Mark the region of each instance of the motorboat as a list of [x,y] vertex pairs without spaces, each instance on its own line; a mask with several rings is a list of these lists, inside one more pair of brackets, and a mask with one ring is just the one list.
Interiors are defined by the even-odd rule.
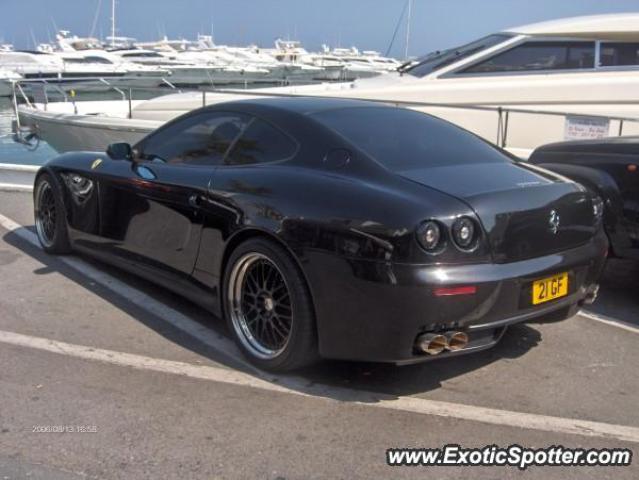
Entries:
[[[262,52],[270,55],[282,64],[286,65],[288,69],[287,74],[288,78],[299,81],[309,81],[326,79],[326,66],[321,66],[315,63],[314,58],[302,45],[300,41],[292,40],[275,39],[275,48],[269,49],[261,49]],[[334,68],[329,66],[328,70]]]
[[[162,39],[155,42],[138,42],[132,37],[108,37],[107,41],[110,48],[107,52],[103,44],[96,39],[71,36],[68,31],[62,31],[57,36],[57,51],[66,62],[77,63],[97,63],[114,66],[121,70],[126,70],[134,81],[128,86],[157,86],[167,79],[172,85],[181,87],[236,83],[241,83],[252,75],[263,75],[268,72],[264,70],[231,68],[224,64],[216,63],[199,51],[189,50],[193,43],[183,39],[177,40]],[[140,85],[140,77],[150,77],[150,85]]]
[[[639,133],[639,106],[636,93],[639,82],[639,13],[627,13],[569,18],[512,28],[486,36],[464,45],[433,52],[405,63],[396,72],[351,82],[255,90],[251,95],[314,95],[359,98],[402,105],[436,115],[455,123],[524,158],[537,146],[549,142],[570,139]],[[154,122],[158,125],[202,104],[222,101],[234,95],[209,94],[203,103],[202,95],[185,93],[141,102],[129,111],[127,102],[113,102],[95,109],[95,105],[69,115],[67,106],[62,103],[43,112],[41,108],[20,107],[20,118],[35,125],[42,136],[54,146],[62,146],[66,149],[104,148],[109,142],[119,140],[118,132],[108,130],[115,122],[133,127],[139,122]],[[53,133],[66,139],[54,138],[47,126],[53,121],[69,127]]]
[[54,85],[65,90],[101,91],[108,90],[114,86],[126,86],[142,88],[158,86],[162,81],[163,77],[168,76],[168,70],[157,70],[141,69],[134,65],[127,65],[121,62],[114,62],[105,57],[103,51],[67,52],[18,51],[0,52],[0,67],[17,73],[25,80],[33,83]]
[[0,49],[0,67],[16,72],[22,79],[33,84],[51,84],[63,90],[94,91],[103,91],[119,87],[149,88],[159,86],[170,72],[157,67],[147,68],[121,59],[104,51],[98,39],[70,36],[69,31],[60,31],[56,37],[56,44],[40,44],[35,51],[18,51],[8,48]]
[[40,78],[50,78],[52,79],[61,78],[64,68],[63,61],[58,57],[52,54],[38,51],[26,51],[4,50],[0,52],[0,68],[13,71],[21,76],[25,79]]
[[[72,36],[69,31],[63,30],[56,35],[56,46],[43,44],[38,47],[39,51],[55,54],[63,60],[66,69],[75,66],[79,69],[89,70],[89,75],[99,78],[110,79],[110,84],[119,87],[136,87],[143,88],[156,87],[164,83],[164,79],[171,74],[169,70],[160,66],[145,66],[129,61],[115,54],[105,51],[102,42],[92,37],[84,37]],[[120,43],[129,40],[125,37],[116,37]],[[102,88],[102,84],[97,86]]]
[[[85,50],[73,52],[62,52],[58,54],[64,63],[65,72],[72,69],[77,78],[81,76],[108,79],[111,86],[120,87],[134,87],[143,88],[156,87],[162,84],[165,78],[169,78],[172,72],[168,69],[160,67],[147,67],[132,62],[128,62],[118,56],[102,50]],[[98,83],[97,87],[103,88]]]
[[[211,35],[198,35],[196,49],[203,54],[211,56],[216,62],[220,62],[230,67],[243,69],[247,68],[256,68],[261,71],[265,71],[268,73],[256,80],[275,83],[300,80],[305,80],[305,77],[309,77],[308,80],[312,80],[311,76],[319,73],[314,69],[310,74],[300,66],[294,63],[279,61],[256,46],[241,47],[215,44]],[[298,75],[299,71],[304,75]]]
[[202,52],[185,52],[149,50],[137,48],[124,50],[115,50],[111,52],[127,61],[142,65],[159,67],[167,69],[171,72],[170,81],[173,85],[182,87],[195,86],[229,84],[249,82],[254,82],[257,77],[264,77],[269,72],[265,69],[251,68],[243,68],[215,62],[208,56]]
[[331,50],[326,46],[323,46],[325,52],[342,61],[345,65],[343,76],[346,80],[354,80],[360,78],[366,78],[376,76],[384,73],[396,71],[401,64],[400,62],[389,57],[383,57],[379,52],[368,50],[361,52],[355,47],[347,48],[335,48]]

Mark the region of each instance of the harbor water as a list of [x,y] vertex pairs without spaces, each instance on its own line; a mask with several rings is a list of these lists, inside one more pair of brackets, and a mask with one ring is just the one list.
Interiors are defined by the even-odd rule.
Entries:
[[42,165],[50,158],[56,155],[55,150],[41,140],[36,149],[14,142],[11,126],[14,115],[11,99],[7,98],[0,98],[0,163],[26,165]]

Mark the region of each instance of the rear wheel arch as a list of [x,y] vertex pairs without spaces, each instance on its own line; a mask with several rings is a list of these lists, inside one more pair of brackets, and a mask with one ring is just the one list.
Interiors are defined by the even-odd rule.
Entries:
[[[250,228],[238,231],[229,238],[224,249],[219,274],[220,284],[221,286],[228,267],[228,262],[234,250],[240,245],[250,239],[262,239],[273,242],[284,249],[295,264],[305,282],[305,286],[310,296],[313,306],[316,315],[315,300],[312,288],[308,278],[299,258],[287,244],[276,235],[268,231],[256,228]],[[220,312],[224,314],[224,302],[222,297],[220,297]]]

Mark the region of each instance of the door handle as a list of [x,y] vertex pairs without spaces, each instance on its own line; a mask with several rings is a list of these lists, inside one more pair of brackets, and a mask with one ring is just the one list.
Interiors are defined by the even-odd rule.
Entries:
[[200,207],[202,203],[202,199],[200,195],[196,194],[193,194],[189,196],[188,201],[189,205],[195,208],[196,208]]
[[138,165],[134,168],[138,176],[146,180],[153,180],[157,178],[156,174],[149,168],[147,166],[143,165]]

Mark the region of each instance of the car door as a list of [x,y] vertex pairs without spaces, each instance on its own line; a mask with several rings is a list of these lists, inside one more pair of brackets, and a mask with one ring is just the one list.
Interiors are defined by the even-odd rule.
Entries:
[[[223,161],[217,169],[210,184],[207,213],[209,221],[202,233],[202,245],[207,245],[207,250],[202,249],[197,262],[197,272],[210,272],[214,274],[221,270],[222,252],[225,240],[243,223],[250,222],[256,227],[272,227],[282,221],[283,215],[277,208],[278,188],[287,189],[285,182],[275,187],[277,175],[274,171],[263,167],[289,159],[295,155],[299,148],[297,141],[279,128],[263,119],[252,117],[246,117],[247,122],[240,136],[232,144]],[[267,175],[271,177],[269,181],[264,181]]]
[[227,149],[242,130],[245,120],[241,114],[218,112],[202,112],[170,124],[141,141],[135,148],[138,160],[133,162],[121,161],[112,163],[120,164],[111,168],[109,181],[104,183],[100,192],[101,206],[101,237],[109,241],[113,253],[123,259],[141,266],[173,274],[187,276],[192,273],[198,252],[203,220],[203,203],[206,199],[208,187],[216,167],[222,160]]

